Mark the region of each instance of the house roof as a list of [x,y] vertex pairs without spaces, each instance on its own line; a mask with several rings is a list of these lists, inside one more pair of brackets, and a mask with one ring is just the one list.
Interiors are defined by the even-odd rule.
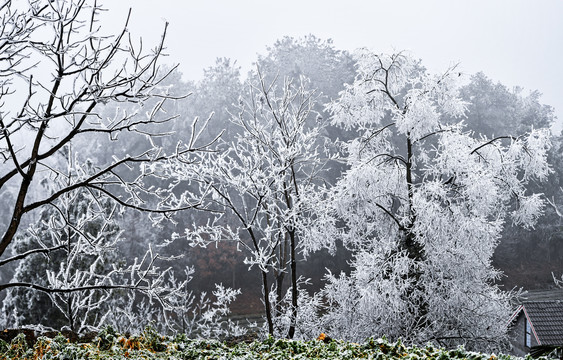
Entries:
[[539,345],[563,345],[563,300],[552,300],[550,301],[530,301],[522,303],[516,312],[513,317],[514,319],[522,310],[529,321],[533,332]]
[[561,300],[563,303],[563,288],[555,288],[557,289],[534,290],[530,290],[523,293],[520,297],[518,303],[521,304],[526,302],[539,301],[544,301]]

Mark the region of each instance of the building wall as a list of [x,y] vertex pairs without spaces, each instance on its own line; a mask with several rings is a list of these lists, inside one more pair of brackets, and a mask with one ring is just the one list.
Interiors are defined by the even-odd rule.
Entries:
[[[529,353],[530,349],[525,344],[525,336],[526,324],[524,312],[522,311],[517,317],[509,331],[509,335],[510,341],[512,345],[512,349],[511,353],[518,356],[523,356]],[[533,334],[532,335],[531,342],[531,346],[537,346],[538,344]]]

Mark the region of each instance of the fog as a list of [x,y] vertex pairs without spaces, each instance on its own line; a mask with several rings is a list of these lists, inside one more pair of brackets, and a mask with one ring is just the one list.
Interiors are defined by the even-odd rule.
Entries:
[[244,71],[250,69],[257,53],[266,53],[266,47],[285,35],[297,37],[309,34],[325,39],[332,38],[337,49],[353,50],[359,47],[367,47],[379,52],[388,52],[394,50],[408,50],[418,57],[433,71],[440,71],[453,64],[460,63],[460,69],[469,75],[481,70],[494,80],[510,86],[522,86],[526,91],[539,90],[543,95],[543,102],[555,107],[559,119],[557,129],[561,130],[563,115],[563,69],[560,64],[563,53],[563,2],[546,0],[534,2],[519,0],[455,2],[444,0],[423,1],[407,0],[390,2],[376,1],[290,1],[278,2],[242,1],[184,2],[161,0],[156,7],[155,2],[144,0],[107,1],[105,5],[111,11],[103,17],[116,25],[121,24],[129,8],[133,8],[131,28],[133,34],[141,36],[149,43],[157,40],[167,20],[170,24],[167,39],[168,63],[178,63],[185,78],[197,80],[203,75],[202,69],[213,64],[216,57],[228,57],[239,62]]

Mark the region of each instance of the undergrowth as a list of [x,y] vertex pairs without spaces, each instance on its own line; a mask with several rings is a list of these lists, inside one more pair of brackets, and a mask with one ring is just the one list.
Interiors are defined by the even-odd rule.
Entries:
[[117,333],[110,327],[106,327],[91,343],[72,343],[61,334],[53,338],[39,337],[33,346],[28,346],[22,333],[8,343],[0,339],[0,359],[69,360],[89,359],[87,360],[106,359],[124,360],[135,359],[189,360],[194,359],[373,359],[382,360],[394,359],[415,360],[445,360],[449,359],[470,360],[513,360],[520,359],[507,355],[494,355],[467,351],[462,347],[453,350],[449,350],[428,345],[424,347],[407,346],[400,341],[392,342],[379,338],[371,338],[360,344],[331,339],[323,334],[317,340],[301,341],[269,338],[259,341],[231,343],[214,340],[192,340],[183,335],[173,337],[160,335],[151,327],[146,328],[142,334],[127,337]]

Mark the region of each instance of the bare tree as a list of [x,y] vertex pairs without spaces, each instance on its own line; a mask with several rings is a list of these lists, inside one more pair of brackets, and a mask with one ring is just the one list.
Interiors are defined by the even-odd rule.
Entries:
[[[97,21],[103,9],[96,0],[77,0],[67,1],[31,0],[24,9],[8,0],[0,5],[0,190],[16,193],[8,205],[10,221],[4,230],[0,228],[0,268],[29,257],[67,248],[69,256],[86,249],[96,252],[98,237],[82,229],[80,225],[97,218],[108,224],[116,212],[129,208],[149,214],[155,224],[178,211],[199,207],[200,201],[185,194],[180,197],[174,194],[179,181],[163,178],[159,168],[181,156],[185,162],[193,153],[204,149],[208,144],[199,145],[198,137],[202,129],[194,122],[189,143],[178,145],[173,153],[167,154],[154,140],[165,135],[160,129],[177,117],[165,114],[164,107],[166,101],[177,100],[161,82],[174,68],[164,71],[157,64],[163,53],[167,24],[163,28],[161,39],[154,48],[145,51],[141,40],[135,41],[127,31],[131,10],[118,34],[105,34]],[[174,293],[174,289],[161,287],[167,272],[156,267],[160,257],[149,250],[145,258],[127,267],[116,268],[106,274],[95,274],[93,264],[89,272],[77,273],[60,281],[70,268],[61,269],[59,276],[53,273],[47,286],[24,282],[11,282],[0,284],[0,291],[13,288],[28,288],[51,294],[67,294],[80,291],[107,290],[118,288],[139,289],[165,302],[164,297]],[[57,224],[63,226],[73,236],[53,237],[54,241],[36,241],[36,247],[15,254],[12,246],[21,229],[24,217],[46,207],[53,207],[56,217],[44,222],[55,234]],[[91,142],[103,141],[115,151],[112,159],[103,162],[76,151],[71,163],[57,161],[68,145],[81,139]],[[78,198],[87,199],[88,205],[82,218],[68,218],[64,205]],[[111,278],[117,273],[130,275],[128,282],[116,283]],[[119,108],[112,117],[102,117],[104,109],[111,105]],[[67,246],[71,239],[79,239],[80,246]],[[151,107],[143,114],[138,112],[144,107]],[[111,203],[109,213],[104,204]]]

